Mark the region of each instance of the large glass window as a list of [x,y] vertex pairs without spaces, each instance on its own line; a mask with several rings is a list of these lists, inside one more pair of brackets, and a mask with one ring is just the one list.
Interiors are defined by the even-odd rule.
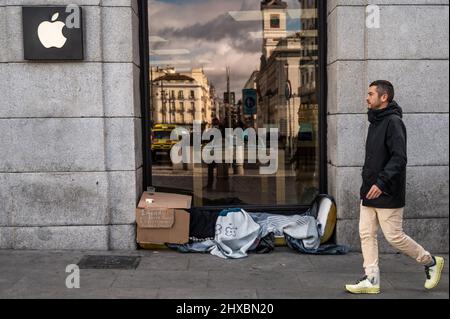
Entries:
[[[266,0],[262,1],[248,0],[149,0],[150,61],[152,137],[152,170],[154,186],[193,193],[195,206],[294,205],[307,205],[319,193],[319,133],[318,76],[319,69],[318,46],[318,15],[317,0]],[[186,108],[183,102],[175,103],[176,99],[183,100],[188,97]]]

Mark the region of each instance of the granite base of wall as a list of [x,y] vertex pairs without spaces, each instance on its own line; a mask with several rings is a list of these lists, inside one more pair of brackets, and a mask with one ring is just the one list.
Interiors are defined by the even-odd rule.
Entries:
[[[449,222],[448,218],[441,218],[439,219],[406,219],[404,222],[404,229],[405,233],[421,245],[428,251],[432,253],[449,253]],[[349,245],[352,251],[360,252],[361,248],[358,228],[359,220],[355,219],[349,220],[339,220],[337,224],[336,235],[336,239],[339,244]],[[378,235],[379,247],[380,253],[395,253],[399,251],[395,249],[388,244],[380,230]]]
[[113,225],[109,226],[72,226],[50,227],[0,227],[0,249],[33,250],[134,250],[137,248],[136,244],[135,225]]

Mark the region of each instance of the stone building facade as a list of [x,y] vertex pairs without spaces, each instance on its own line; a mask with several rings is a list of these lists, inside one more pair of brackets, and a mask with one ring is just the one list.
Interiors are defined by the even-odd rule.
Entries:
[[189,72],[184,72],[178,73],[174,67],[163,68],[157,67],[153,67],[151,71],[153,108],[153,120],[155,124],[174,124],[192,128],[194,121],[206,124],[211,124],[213,111],[212,108],[213,97],[211,95],[211,88],[207,78],[202,69],[193,69]]
[[[143,190],[142,121],[140,94],[140,72],[149,72],[141,68],[139,50],[139,16],[137,0],[40,0],[39,5],[64,5],[75,2],[83,7],[85,23],[85,60],[79,62],[43,63],[24,61],[21,6],[38,3],[24,0],[0,0],[0,249],[135,249],[135,206]],[[385,78],[397,86],[397,100],[404,109],[409,136],[408,188],[405,230],[433,252],[448,252],[449,170],[449,89],[449,0],[428,0],[406,1],[328,0],[326,13],[328,26],[327,70],[328,82],[327,108],[328,185],[329,193],[335,196],[338,204],[337,242],[358,249],[358,192],[366,131],[368,127],[364,100],[368,84],[374,79]],[[378,4],[381,10],[381,24],[379,29],[366,29],[367,4]],[[384,241],[380,250],[392,252]]]

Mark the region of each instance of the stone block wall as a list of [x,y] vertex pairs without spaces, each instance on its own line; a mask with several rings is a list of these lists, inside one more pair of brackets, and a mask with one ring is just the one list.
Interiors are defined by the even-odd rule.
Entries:
[[[328,148],[329,192],[337,198],[339,215],[337,230],[337,243],[350,245],[354,250],[360,250],[358,230],[359,206],[359,189],[361,182],[361,171],[364,160],[364,146],[369,124],[367,120],[365,99],[368,85],[374,80],[383,79],[392,81],[396,88],[396,99],[405,112],[404,120],[408,130],[408,156],[407,205],[405,213],[405,231],[431,252],[448,252],[449,244],[449,50],[449,1],[441,0],[357,0],[328,0]],[[379,30],[366,28],[366,7],[370,4],[379,5],[381,22]],[[383,238],[380,242],[380,252],[395,252]]]
[[135,249],[135,206],[142,189],[142,153],[140,97],[139,19],[136,0],[82,0],[76,1],[83,9],[85,37],[85,60],[80,62],[32,62],[24,60],[21,5],[61,5],[74,3],[70,0],[0,0],[0,249]]

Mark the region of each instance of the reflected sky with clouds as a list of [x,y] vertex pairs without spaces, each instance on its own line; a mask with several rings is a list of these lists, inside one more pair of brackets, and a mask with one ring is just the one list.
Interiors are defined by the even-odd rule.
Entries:
[[[161,62],[173,61],[177,68],[186,70],[191,67],[203,67],[211,83],[215,85],[219,94],[226,89],[226,76],[225,70],[227,65],[231,67],[231,87],[238,95],[254,70],[258,70],[262,52],[261,21],[236,21],[228,12],[237,11],[260,11],[260,0],[149,0],[149,16],[151,60],[152,65],[157,65]],[[292,32],[299,31],[300,27],[300,19],[288,17],[288,30]],[[288,9],[299,9],[300,5],[297,0],[285,0],[288,4]]]

